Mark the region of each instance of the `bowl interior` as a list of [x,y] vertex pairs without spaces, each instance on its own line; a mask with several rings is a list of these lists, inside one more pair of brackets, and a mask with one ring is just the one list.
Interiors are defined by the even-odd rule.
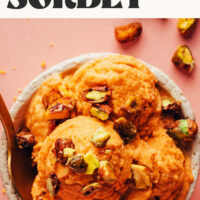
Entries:
[[[12,107],[10,111],[11,115],[13,119],[16,130],[19,130],[22,124],[23,124],[24,114],[30,100],[32,96],[46,77],[53,73],[58,72],[62,72],[73,69],[88,61],[92,60],[99,57],[105,57],[113,53],[98,53],[96,54],[87,54],[67,60],[61,63],[54,66],[37,77],[28,85],[18,98],[14,105]],[[190,105],[187,99],[185,98],[180,89],[175,83],[175,82],[171,80],[169,76],[164,73],[157,68],[144,62],[140,60],[142,62],[151,70],[158,80],[160,85],[165,89],[177,100],[182,101],[182,107],[183,113],[186,118],[194,119],[194,114]],[[19,198],[9,178],[7,167],[7,151],[5,134],[4,133],[1,142],[3,146],[4,151],[1,151],[1,155],[3,160],[3,165],[0,166],[0,170],[2,175],[3,181],[7,190],[9,199],[15,200],[20,199]],[[198,176],[199,167],[200,149],[200,136],[198,135],[196,139],[193,143],[192,149],[189,153],[191,158],[192,164],[192,170],[194,177],[194,181],[191,185],[190,190],[186,199],[189,200],[194,190],[195,186]]]

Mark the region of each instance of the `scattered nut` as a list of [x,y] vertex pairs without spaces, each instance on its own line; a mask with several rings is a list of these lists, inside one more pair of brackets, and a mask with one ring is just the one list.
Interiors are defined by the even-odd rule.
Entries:
[[46,67],[46,62],[44,60],[41,64],[41,66],[44,70]]
[[99,129],[93,134],[92,139],[93,144],[98,147],[104,147],[106,143],[110,138],[110,133],[101,128]]
[[88,152],[84,157],[84,161],[87,165],[87,168],[85,174],[90,174],[91,176],[98,167],[99,169],[100,164],[99,161],[93,153]]
[[60,181],[58,179],[56,174],[50,174],[49,178],[47,180],[46,185],[47,189],[52,197],[58,192],[60,185]]
[[61,94],[56,90],[54,89],[52,90],[48,93],[45,95],[44,95],[42,100],[43,104],[45,106],[45,110],[46,109],[51,105],[58,99],[62,97]]
[[48,120],[59,119],[63,119],[70,118],[70,115],[73,110],[75,107],[75,102],[72,98],[68,97],[70,98],[62,98],[58,99],[51,105],[50,105],[46,111],[46,116]]
[[5,75],[6,74],[5,70],[0,70],[0,74]]
[[121,137],[125,144],[129,143],[135,136],[136,138],[137,132],[137,130],[134,124],[130,121],[123,117],[122,117],[118,118],[118,119],[114,121],[114,128],[116,131]]
[[75,149],[73,148],[75,148],[74,144],[72,140],[67,138],[60,138],[56,140],[55,145],[54,152],[56,155],[58,162],[64,165],[65,165],[68,160],[68,156],[65,156],[64,154],[65,148]]
[[162,111],[167,112],[171,112],[175,114],[179,114],[181,111],[181,102],[179,101],[175,101],[171,99],[167,98],[163,98],[165,99],[162,99]]
[[113,170],[108,161],[100,161],[100,166],[98,172],[98,173],[100,177],[101,178],[105,181],[108,182],[112,182],[116,180],[117,179],[113,171]]
[[92,184],[85,186],[81,191],[81,193],[85,196],[89,195],[95,192],[100,190],[102,187],[102,185],[98,183],[92,183]]
[[85,96],[84,96],[87,101],[91,103],[102,103],[107,101],[111,95],[111,91],[105,86],[97,86],[99,87],[94,87],[87,90],[83,92]]
[[69,167],[77,172],[81,173],[85,173],[88,166],[86,162],[84,161],[84,157],[82,156],[76,155],[78,156],[73,156],[69,158],[67,164]]
[[76,150],[71,148],[66,147],[65,149],[64,147],[63,153],[64,157],[68,158],[69,157],[73,156],[76,152]]
[[21,149],[30,148],[28,147],[33,147],[35,144],[35,139],[34,137],[28,129],[22,129],[22,132],[21,130],[18,134],[17,132],[16,139],[16,141],[18,145],[19,148]]
[[195,121],[188,119],[180,119],[182,120],[177,120],[173,123],[167,127],[167,133],[174,138],[182,140],[189,139],[193,139],[197,133],[198,129],[198,126]]
[[142,31],[142,24],[139,22],[135,22],[133,23],[121,26],[115,28],[115,37],[118,42],[123,43],[124,43],[135,40],[141,35]]
[[181,18],[178,20],[177,27],[179,32],[183,37],[187,38],[191,36],[196,26],[198,20],[194,18]]
[[129,98],[125,103],[126,104],[122,106],[122,110],[126,111],[128,114],[136,114],[141,112],[143,108],[142,107],[142,103],[140,98],[136,96],[133,96]]
[[190,74],[192,71],[194,67],[195,61],[189,48],[187,45],[182,45],[184,46],[179,46],[175,53],[174,54],[172,58],[172,62],[178,67],[184,71]]
[[110,114],[112,111],[111,107],[105,104],[95,104],[90,110],[90,112],[91,116],[101,120],[104,121],[108,119]]
[[131,167],[132,175],[136,185],[137,189],[144,189],[144,190],[148,188],[149,186],[150,188],[151,183],[150,178],[150,174],[148,168],[144,166],[135,164],[132,164]]

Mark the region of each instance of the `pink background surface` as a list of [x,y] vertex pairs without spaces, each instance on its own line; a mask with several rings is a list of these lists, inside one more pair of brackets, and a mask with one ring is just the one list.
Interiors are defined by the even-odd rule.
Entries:
[[[6,75],[0,75],[0,91],[4,98],[9,109],[14,102],[13,97],[19,95],[17,89],[23,89],[29,82],[43,71],[41,67],[41,62],[44,61],[48,64],[46,69],[62,61],[72,57],[87,53],[100,52],[113,52],[132,55],[145,61],[159,68],[169,75],[179,86],[182,90],[184,94],[189,100],[195,112],[197,121],[200,125],[200,108],[199,110],[200,95],[200,24],[198,24],[192,38],[187,40],[183,39],[177,31],[176,26],[177,19],[137,19],[71,19],[35,20],[31,19],[15,20],[0,19],[0,70],[6,70]],[[196,60],[196,68],[190,76],[186,75],[178,70],[171,62],[171,57],[178,45],[187,43],[191,49]],[[132,22],[135,21],[141,21],[143,25],[143,32],[140,38],[135,42],[121,45],[115,41],[113,29],[116,26]],[[200,180],[199,180],[191,200],[200,200]],[[1,193],[2,183],[0,183],[0,200],[7,200],[6,195]],[[16,71],[12,70],[12,66],[16,66]],[[54,43],[54,47],[49,46],[50,43]]]

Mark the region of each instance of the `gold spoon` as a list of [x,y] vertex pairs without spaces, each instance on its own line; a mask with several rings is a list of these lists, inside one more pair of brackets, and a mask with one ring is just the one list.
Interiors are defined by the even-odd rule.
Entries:
[[12,180],[18,192],[24,200],[32,200],[31,192],[31,188],[36,174],[36,169],[32,167],[31,152],[31,150],[25,150],[19,149],[15,141],[16,132],[10,115],[3,99],[0,93],[0,120],[2,121],[5,131],[7,139],[8,159],[8,169],[10,177]]

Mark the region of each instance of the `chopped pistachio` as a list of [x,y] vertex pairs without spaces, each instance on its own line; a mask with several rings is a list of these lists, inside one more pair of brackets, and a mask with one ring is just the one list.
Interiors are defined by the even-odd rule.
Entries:
[[102,177],[104,181],[108,182],[112,182],[116,180],[116,177],[111,166],[110,165],[108,161],[100,161],[100,166],[98,172],[100,177]]
[[130,142],[128,141],[131,141],[137,134],[137,130],[134,124],[130,121],[123,117],[121,117],[117,119],[114,122],[114,128],[116,131],[120,136],[124,142],[126,144]]
[[94,106],[90,109],[90,112],[91,116],[101,120],[104,121],[108,119],[109,117],[110,112],[111,114],[112,108],[111,110],[110,106],[103,104],[99,104]]
[[194,67],[195,61],[189,48],[187,45],[182,45],[181,47],[180,45],[174,54],[172,58],[172,61],[175,65],[176,66],[188,73],[191,73]]
[[99,161],[96,156],[92,153],[88,152],[84,157],[84,161],[87,165],[87,168],[85,174],[90,174],[91,176],[98,167],[99,169],[100,164]]
[[150,179],[150,175],[148,170],[147,167],[141,165],[133,164],[132,163],[131,167],[133,178],[135,181],[136,187],[139,189],[148,189],[146,188],[150,187],[151,182]]
[[90,91],[92,92],[88,92],[86,95],[86,98],[93,101],[100,103],[102,100],[102,98],[103,100],[106,95],[106,92],[98,91]]
[[169,111],[176,114],[180,114],[181,110],[181,102],[172,100],[168,98],[164,98],[163,100],[162,98],[162,110],[165,111]]
[[63,153],[64,157],[70,157],[74,155],[76,151],[75,149],[70,148],[66,147],[65,149],[64,147]]
[[106,142],[110,139],[110,133],[107,131],[101,128],[99,129],[94,133],[92,137],[92,141],[95,146],[101,147],[105,146]]
[[181,18],[178,20],[177,27],[179,32],[182,36],[187,38],[190,37],[194,30],[197,22],[197,19],[193,18]]
[[102,185],[98,183],[92,183],[92,184],[85,186],[81,191],[81,193],[85,196],[89,195],[101,189],[102,187]]
[[46,185],[47,189],[52,197],[58,192],[60,185],[60,181],[58,179],[56,174],[49,174],[51,175],[47,178]]
[[180,119],[182,120],[177,120],[173,123],[169,125],[167,132],[170,135],[175,138],[180,139],[190,138],[190,139],[194,138],[195,134],[196,135],[198,127],[195,121],[188,119]]
[[69,167],[77,172],[81,173],[85,173],[87,169],[88,165],[87,164],[84,160],[84,157],[79,155],[75,156],[73,156],[69,158],[67,164]]
[[47,181],[47,189],[52,197],[54,196],[54,189],[50,178],[48,178]]

